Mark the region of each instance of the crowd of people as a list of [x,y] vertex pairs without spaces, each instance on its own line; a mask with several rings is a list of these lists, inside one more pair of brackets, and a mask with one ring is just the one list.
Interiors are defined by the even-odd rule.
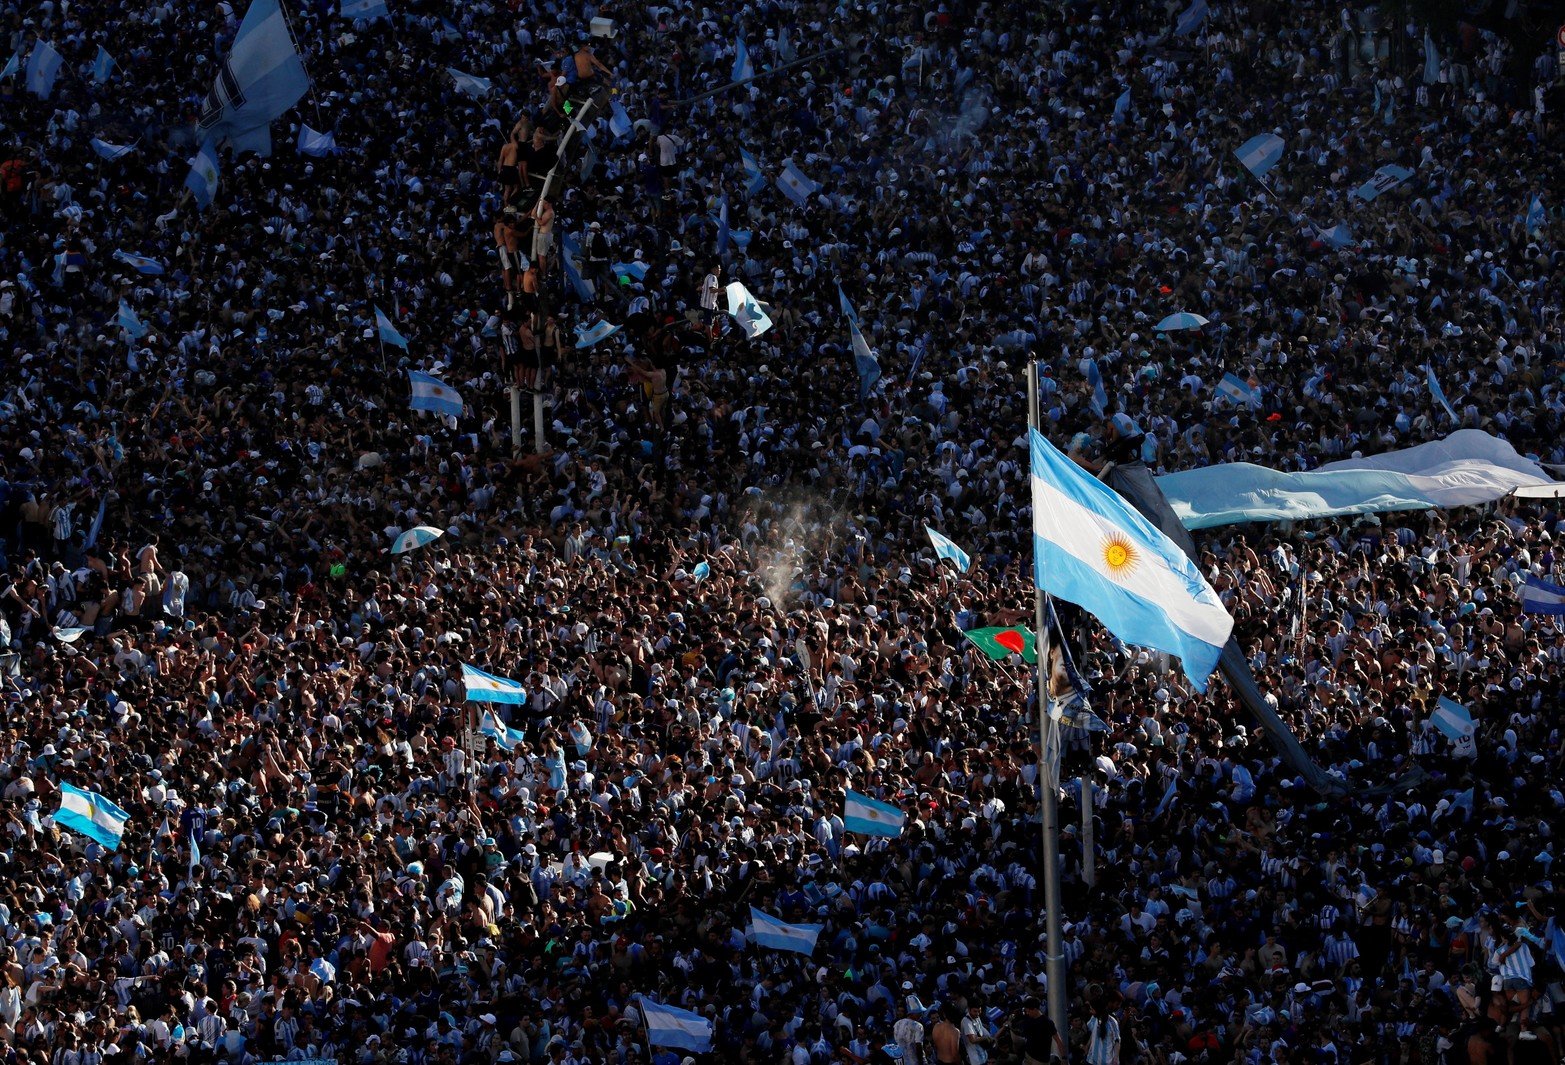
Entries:
[[[1425,26],[1386,5],[1047,3],[779,0],[739,7],[400,2],[383,19],[344,19],[330,0],[287,9],[313,83],[263,158],[224,150],[217,198],[205,211],[181,195],[201,101],[244,13],[240,4],[13,5],[0,18],[16,68],[0,80],[0,636],[6,716],[0,724],[0,1042],[8,1064],[335,1059],[345,1065],[993,1062],[1558,1065],[1564,947],[1555,885],[1565,627],[1520,609],[1518,584],[1558,570],[1559,511],[1551,501],[1203,531],[1197,544],[1263,693],[1340,790],[1308,788],[1220,679],[1198,694],[1164,657],[1119,644],[1081,614],[1064,631],[1098,729],[1070,728],[1059,783],[1067,988],[1045,983],[1035,688],[1021,659],[992,662],[961,633],[1032,618],[1023,366],[1041,361],[1044,433],[1090,465],[1127,441],[1159,472],[1241,459],[1293,471],[1482,427],[1548,464],[1565,463],[1559,141],[1551,30],[1527,4],[1469,4],[1461,22]],[[115,850],[57,825],[62,783],[102,794],[130,816]],[[522,682],[528,698],[476,736],[461,664]],[[709,1052],[650,1044],[647,1001],[710,1017]],[[907,826],[893,839],[844,832],[846,790],[900,806]],[[757,945],[750,908],[822,929],[810,956]],[[442,378],[467,404],[455,419],[408,409],[408,370]],[[510,389],[544,393],[543,447],[512,450]],[[1429,726],[1440,696],[1466,704],[1478,725],[1470,753]],[[26,91],[27,55],[45,40],[66,60],[49,98]],[[1263,131],[1285,138],[1284,158],[1259,181],[1232,154]],[[720,290],[737,279],[773,326],[747,338]],[[1369,202],[1350,194],[1388,162],[1413,176]],[[935,557],[925,524],[972,552],[966,573]],[[391,555],[393,539],[416,525],[445,530],[432,545]],[[1216,393],[1230,371],[1261,393],[1254,410]],[[304,123],[335,136],[335,155],[295,150]],[[1152,329],[1179,310],[1210,320],[1195,332]],[[845,301],[879,363],[854,358]],[[1094,830],[1095,878],[1084,870],[1082,805]],[[758,78],[731,88],[741,39]],[[408,343],[383,345],[378,306]]]

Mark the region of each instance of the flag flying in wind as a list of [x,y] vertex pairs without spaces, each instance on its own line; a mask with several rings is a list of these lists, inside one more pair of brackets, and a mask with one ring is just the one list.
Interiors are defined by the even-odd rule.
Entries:
[[380,308],[376,307],[375,313],[378,335],[381,341],[403,349],[408,348],[408,341],[396,328],[392,321]]
[[1101,418],[1106,414],[1108,399],[1101,374],[1101,370],[1095,358],[1083,359],[1082,366],[1084,376],[1092,391],[1090,399],[1090,406],[1094,414]]
[[1319,230],[1320,239],[1331,248],[1338,250],[1352,246],[1355,242],[1350,227],[1345,223],[1339,223],[1329,229]]
[[647,1042],[652,1046],[666,1046],[701,1054],[711,1049],[713,1037],[712,1021],[702,1015],[675,1007],[652,1002],[643,996],[638,1001],[647,1029]]
[[849,790],[845,794],[843,823],[846,831],[867,835],[894,837],[901,835],[907,815],[900,809],[890,804],[878,801],[860,793]]
[[78,788],[62,780],[59,784],[61,804],[55,815],[55,823],[61,827],[91,839],[111,851],[118,849],[129,817],[128,813],[98,793]]
[[410,409],[431,412],[445,416],[460,417],[463,407],[463,401],[456,389],[429,374],[409,370],[408,374],[411,388]]
[[806,955],[813,954],[817,940],[823,926],[818,924],[791,924],[769,915],[751,905],[750,909],[754,942],[759,946]]
[[583,321],[576,326],[576,350],[585,350],[619,331],[620,327],[605,320],[600,319],[595,322]]
[[496,676],[464,663],[462,669],[466,700],[474,702],[499,703],[521,705],[527,702],[527,694],[522,684],[514,680]]
[[1429,31],[1426,29],[1424,37],[1424,57],[1423,80],[1425,85],[1432,85],[1438,83],[1441,64],[1441,57]]
[[159,276],[165,274],[165,267],[157,261],[143,255],[117,250],[112,256],[140,273],[150,276]]
[[134,310],[122,299],[119,304],[116,319],[117,324],[133,339],[140,339],[148,333],[148,327],[139,319]]
[[1030,437],[1035,573],[1038,588],[1085,608],[1121,641],[1178,655],[1192,684],[1202,692],[1232,630],[1233,620],[1199,571],[1182,550],[1112,490],[1091,476],[1032,428]]
[[59,70],[63,62],[62,56],[48,41],[38,40],[35,44],[28,61],[25,84],[28,91],[44,99],[49,99],[52,95]]
[[92,75],[95,82],[101,84],[107,81],[115,65],[115,61],[102,45],[99,45],[93,66]]
[[1521,593],[1522,609],[1528,613],[1551,615],[1565,615],[1565,588],[1529,574]]
[[0,81],[5,80],[17,75],[21,69],[21,50],[18,49],[7,62],[3,69],[0,69]]
[[744,40],[742,36],[737,39],[736,50],[736,56],[730,80],[734,82],[741,82],[751,80],[755,75],[754,67]]
[[452,67],[447,67],[448,71],[453,79],[456,88],[465,94],[476,97],[484,97],[491,91],[493,83],[490,79],[464,72]]
[[748,195],[752,197],[756,196],[766,185],[766,177],[754,155],[747,150],[741,147],[740,152],[741,163],[747,178],[746,190]]
[[1439,383],[1432,366],[1426,365],[1426,383],[1431,396],[1441,405],[1454,422],[1459,422],[1460,420],[1449,402]]
[[1530,237],[1536,238],[1546,223],[1546,211],[1540,195],[1535,194],[1531,200],[1525,216],[1525,227]]
[[857,325],[859,320],[855,310],[847,298],[839,281],[837,287],[841,312],[853,325]]
[[854,323],[850,327],[852,349],[854,354],[855,365],[860,377],[859,397],[861,401],[867,399],[881,378],[882,373],[878,358],[868,345],[858,325]]
[[325,157],[336,153],[338,149],[333,133],[318,131],[301,122],[296,148],[299,154],[315,157]]
[[1453,742],[1456,757],[1475,758],[1477,754],[1475,739],[1475,726],[1471,713],[1467,707],[1449,698],[1440,696],[1429,723]]
[[385,0],[341,0],[339,11],[342,18],[352,20],[363,19],[367,21],[390,17]]
[[577,241],[570,234],[561,234],[561,254],[560,258],[565,279],[571,286],[580,301],[584,303],[592,302],[595,296],[595,283],[582,277],[576,259],[579,249]]
[[199,126],[205,140],[230,140],[236,152],[250,150],[267,157],[271,152],[270,123],[292,108],[308,89],[308,78],[278,0],[253,0],[244,18],[228,55],[218,65],[218,74],[206,99]]
[[1131,90],[1128,88],[1117,98],[1113,113],[1113,120],[1116,125],[1121,125],[1125,123],[1129,115],[1131,104]]
[[90,139],[90,145],[101,158],[107,161],[112,161],[124,156],[133,150],[134,145],[128,145],[124,146],[112,144],[101,139],[95,137]]
[[611,101],[610,115],[608,121],[610,133],[617,139],[629,137],[633,131],[634,125],[628,113],[617,98]]
[[932,542],[937,557],[952,560],[961,572],[966,572],[970,566],[970,556],[951,540],[931,527],[926,525],[926,532]]
[[497,744],[507,751],[511,751],[526,739],[524,730],[512,728],[501,719],[498,713],[492,710],[485,710],[480,717],[480,733],[496,740]]
[[964,631],[963,635],[991,660],[1003,661],[1013,654],[1020,654],[1027,663],[1031,664],[1037,661],[1036,639],[1033,633],[1022,627],[1012,626],[978,628]]
[[219,185],[219,168],[215,142],[209,140],[190,161],[190,169],[184,184],[200,207],[204,209],[212,203]]
[[805,176],[790,158],[784,161],[784,168],[777,178],[777,186],[792,202],[801,207],[806,205],[810,198],[821,186]]
[[1255,407],[1260,405],[1261,399],[1259,392],[1236,374],[1231,372],[1225,373],[1217,386],[1217,392],[1227,398],[1236,405]]
[[1284,139],[1275,134],[1263,133],[1251,138],[1235,150],[1235,154],[1243,166],[1257,178],[1261,178],[1280,161],[1284,150]]
[[772,327],[773,323],[760,302],[739,282],[734,282],[727,285],[725,290],[728,304],[728,312],[735,320],[748,339],[753,339]]
[[1372,201],[1385,192],[1401,184],[1413,175],[1413,170],[1394,164],[1388,164],[1379,168],[1369,180],[1353,191],[1350,195],[1366,202]]
[[1192,4],[1179,15],[1176,22],[1175,31],[1177,35],[1184,36],[1193,32],[1198,28],[1208,15],[1209,9],[1207,0],[1193,0]]

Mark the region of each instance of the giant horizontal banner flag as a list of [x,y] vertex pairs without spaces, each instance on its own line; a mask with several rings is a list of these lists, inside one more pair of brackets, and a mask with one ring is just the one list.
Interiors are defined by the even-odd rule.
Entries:
[[813,954],[817,940],[823,926],[818,924],[791,924],[769,915],[751,905],[752,931],[756,944],[767,948],[809,955]]
[[1110,488],[1098,481],[1033,429],[1030,436],[1035,579],[1038,589],[1076,604],[1091,613],[1120,641],[1178,656],[1191,683],[1202,692],[1231,632],[1233,621],[1216,594],[1184,551]]
[[1521,591],[1522,609],[1528,613],[1551,615],[1565,615],[1565,587],[1541,579],[1529,574]]
[[122,809],[98,793],[82,789],[63,781],[59,783],[61,804],[55,816],[56,825],[93,840],[109,850],[118,850],[129,815]]
[[264,156],[271,153],[270,124],[291,108],[304,94],[310,84],[278,0],[252,0],[229,53],[218,65],[218,74],[208,94],[198,125],[204,139],[230,140],[236,151],[252,150]]
[[1479,430],[1466,429],[1440,440],[1379,455],[1330,463],[1314,471],[1294,473],[1246,463],[1232,463],[1161,475],[1156,482],[1183,525],[1193,530],[1246,522],[1294,521],[1353,514],[1470,506],[1493,502],[1520,487],[1553,484],[1542,468],[1519,455],[1511,445]]
[[652,1002],[643,996],[638,1002],[646,1025],[648,1045],[671,1047],[697,1053],[704,1053],[711,1049],[713,1037],[712,1021],[702,1015],[675,1007]]
[[876,800],[860,793],[848,790],[845,797],[843,822],[845,830],[865,835],[895,837],[901,835],[906,819],[906,814],[896,806]]
[[1013,654],[1020,654],[1027,663],[1037,662],[1036,638],[1032,632],[1020,626],[1002,626],[964,630],[963,635],[991,660],[1003,661]]
[[1413,175],[1413,170],[1393,164],[1380,167],[1371,178],[1351,193],[1352,196],[1366,202],[1372,201],[1385,192],[1401,184]]
[[527,693],[522,684],[514,680],[493,675],[464,662],[462,670],[466,701],[521,705],[527,702]]
[[1257,178],[1261,178],[1280,161],[1284,148],[1284,140],[1276,134],[1264,133],[1251,138],[1235,150],[1235,155],[1246,169]]

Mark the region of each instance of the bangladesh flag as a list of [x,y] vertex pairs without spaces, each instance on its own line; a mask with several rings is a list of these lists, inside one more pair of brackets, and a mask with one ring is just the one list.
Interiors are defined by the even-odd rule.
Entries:
[[1002,661],[1012,654],[1021,654],[1027,663],[1036,663],[1037,657],[1035,638],[1033,633],[1022,627],[990,627],[965,631],[964,635],[988,657],[996,661]]

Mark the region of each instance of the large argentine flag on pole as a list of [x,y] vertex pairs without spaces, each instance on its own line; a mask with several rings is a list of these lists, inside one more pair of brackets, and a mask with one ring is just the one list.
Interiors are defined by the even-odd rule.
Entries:
[[875,800],[862,794],[849,790],[846,794],[844,806],[844,827],[846,831],[867,835],[895,837],[901,834],[907,815],[895,806]]
[[1244,167],[1256,177],[1261,178],[1280,161],[1285,146],[1282,137],[1268,133],[1258,135],[1248,140],[1235,151],[1236,156]]
[[306,92],[309,82],[300,56],[291,35],[278,0],[254,0],[246,13],[229,55],[218,64],[218,75],[206,99],[199,125],[204,139],[229,139],[237,151],[252,150],[264,156],[271,154],[270,123],[290,109]]
[[463,402],[457,390],[435,377],[418,371],[409,371],[411,393],[409,409],[427,411],[451,417],[460,417],[463,407]]
[[62,781],[60,785],[61,805],[55,816],[55,823],[61,827],[92,839],[109,850],[115,850],[119,847],[129,815],[114,803],[95,792],[84,790]]
[[522,705],[527,701],[527,694],[522,684],[513,680],[496,676],[464,663],[462,667],[466,701]]
[[694,1012],[656,1003],[641,996],[639,1004],[647,1027],[647,1040],[650,1046],[667,1046],[702,1054],[711,1049],[713,1034],[711,1020]]
[[1184,552],[1111,489],[1097,481],[1032,428],[1030,438],[1036,586],[1088,610],[1121,641],[1180,656],[1187,677],[1202,692],[1232,630],[1233,620],[1208,584]]
[[1521,595],[1523,610],[1528,613],[1552,615],[1565,615],[1565,587],[1551,583],[1529,575],[1523,588]]
[[790,924],[763,912],[751,905],[752,930],[755,943],[759,946],[808,955],[813,954],[817,940],[823,926],[818,924]]

